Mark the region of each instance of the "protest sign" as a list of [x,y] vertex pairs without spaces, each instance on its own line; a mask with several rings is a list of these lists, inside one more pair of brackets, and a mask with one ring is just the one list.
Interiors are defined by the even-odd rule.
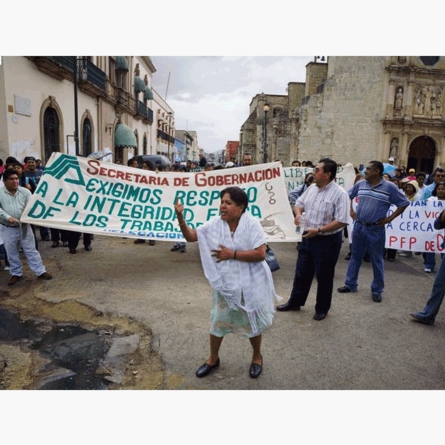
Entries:
[[[444,235],[444,231],[434,229],[434,221],[445,208],[445,201],[435,200],[412,201],[404,212],[385,227],[386,233],[386,243],[384,247],[398,250],[418,252],[443,252]],[[397,208],[393,205],[388,209],[387,216],[390,216]],[[352,242],[352,232],[353,226],[356,222],[352,221],[351,231],[349,231],[350,237],[350,242]],[[352,203],[354,210],[357,206],[357,198],[355,198]]]
[[[434,221],[445,208],[445,201],[435,200],[412,201],[404,212],[391,223],[386,225],[386,247],[392,249],[417,252],[443,252],[444,231],[434,229]],[[387,214],[389,215],[395,211],[395,206],[392,206]]]
[[246,191],[249,201],[248,211],[259,220],[269,241],[292,242],[297,240],[292,212],[289,205],[282,166],[277,162],[233,169],[193,173],[155,172],[59,153],[53,153],[47,165],[37,188],[24,210],[20,221],[48,227],[114,236],[176,241],[184,239],[177,223],[174,205],[177,198],[184,204],[184,217],[188,225],[194,229],[219,214],[220,191],[229,186],[238,186]]
[[[302,167],[284,167],[284,173],[287,192],[288,193],[303,184],[307,173],[312,172],[314,168]],[[344,166],[339,166],[337,169],[336,180],[337,184],[343,187],[347,191],[353,186],[356,175],[353,165],[354,164],[348,163]]]

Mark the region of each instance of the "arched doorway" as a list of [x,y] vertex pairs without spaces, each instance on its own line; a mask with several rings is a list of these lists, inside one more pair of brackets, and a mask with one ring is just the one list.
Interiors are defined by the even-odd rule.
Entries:
[[436,143],[431,137],[427,136],[420,136],[413,140],[410,146],[408,158],[408,162],[407,169],[414,168],[416,172],[420,171],[424,172],[428,174],[432,172],[434,168],[434,164],[436,153]]
[[44,140],[44,144],[45,164],[53,152],[60,152],[60,139],[59,135],[60,130],[59,125],[59,118],[57,112],[54,108],[48,107],[45,111],[43,119]]
[[86,157],[92,153],[92,128],[91,123],[89,118],[85,118],[83,122],[82,135],[82,140],[83,156]]

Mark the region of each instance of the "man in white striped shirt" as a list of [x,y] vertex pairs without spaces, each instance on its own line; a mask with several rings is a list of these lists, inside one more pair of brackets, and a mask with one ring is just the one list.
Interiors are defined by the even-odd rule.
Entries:
[[297,311],[305,304],[315,275],[318,282],[314,319],[319,321],[325,318],[331,306],[335,268],[342,245],[342,230],[349,220],[349,198],[347,192],[335,182],[337,167],[337,163],[330,158],[322,158],[314,169],[314,183],[297,200],[294,208],[295,224],[299,226],[301,214],[305,211],[305,228],[299,250],[292,292],[288,302],[277,307],[277,311]]

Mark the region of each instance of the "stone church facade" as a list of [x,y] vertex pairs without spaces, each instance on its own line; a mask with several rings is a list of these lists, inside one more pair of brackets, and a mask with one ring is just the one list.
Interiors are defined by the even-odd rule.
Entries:
[[[287,167],[295,159],[317,161],[322,157],[328,156],[343,164],[350,162],[357,166],[374,159],[386,162],[391,155],[397,165],[430,173],[436,165],[445,165],[445,119],[443,107],[443,93],[445,85],[445,57],[435,56],[422,57],[418,56],[343,56],[328,58],[328,63],[311,62],[306,67],[306,83],[288,83],[288,94],[283,96],[259,94],[252,99],[249,117],[241,128],[240,139],[241,143],[240,154],[250,151],[257,163],[263,162],[264,135],[266,134],[267,161],[281,159]],[[266,117],[263,107],[267,103],[270,107]],[[268,128],[264,132],[265,122]]]

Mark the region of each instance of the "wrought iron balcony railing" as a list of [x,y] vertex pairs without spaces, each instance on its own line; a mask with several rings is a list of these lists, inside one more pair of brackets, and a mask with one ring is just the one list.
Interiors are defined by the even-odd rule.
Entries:
[[169,135],[163,131],[158,129],[157,132],[157,137],[161,139],[171,143],[174,144],[174,137],[173,137]]

